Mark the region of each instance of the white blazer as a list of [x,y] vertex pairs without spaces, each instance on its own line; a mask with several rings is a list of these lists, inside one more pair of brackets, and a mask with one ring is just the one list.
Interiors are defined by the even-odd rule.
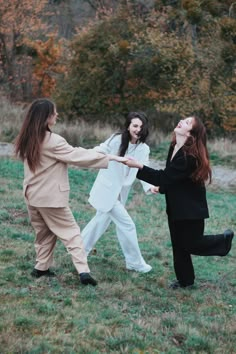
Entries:
[[[109,163],[108,169],[100,169],[93,186],[90,192],[89,203],[96,209],[103,212],[107,212],[111,210],[118,199],[125,205],[131,187],[136,177],[138,169],[136,168],[130,168],[125,165],[111,160]],[[149,156],[150,150],[148,145],[144,143],[134,144],[129,143],[128,149],[126,152],[125,156],[130,156],[146,165],[149,163]],[[119,148],[121,143],[121,134],[117,135],[113,135],[103,143],[93,149],[99,152],[108,153],[118,155]],[[150,189],[151,185],[143,181],[140,181],[146,194]]]

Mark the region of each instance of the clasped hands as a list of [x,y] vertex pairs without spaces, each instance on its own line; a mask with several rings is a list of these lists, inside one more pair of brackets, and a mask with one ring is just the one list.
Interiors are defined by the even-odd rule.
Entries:
[[108,154],[109,159],[118,162],[123,163],[123,164],[128,166],[129,167],[142,169],[143,168],[143,164],[142,164],[138,161],[131,157],[127,156],[123,157],[124,156],[120,156]]
[[143,168],[143,164],[140,162],[134,159],[133,157],[127,156],[126,159],[127,157],[126,161],[122,162],[126,165],[131,168],[137,168],[141,169]]
[[141,169],[143,168],[143,164],[131,157],[127,156],[120,156],[111,154],[107,154],[108,157],[111,162],[112,160],[117,162],[122,163],[127,166],[133,168],[137,168]]

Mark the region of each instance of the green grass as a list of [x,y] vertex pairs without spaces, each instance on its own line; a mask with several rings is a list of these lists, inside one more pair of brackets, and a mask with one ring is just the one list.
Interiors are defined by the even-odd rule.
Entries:
[[230,167],[234,169],[236,168],[236,158],[234,154],[230,154],[225,156],[223,156],[219,153],[215,152],[211,152],[210,155],[210,160],[212,165],[221,165]]
[[[174,278],[171,247],[165,211],[165,204],[163,196],[145,196],[138,182],[134,186],[128,202],[128,209],[136,224],[141,250],[146,261],[153,266],[153,271],[147,274],[140,274],[126,270],[124,259],[116,238],[113,224],[96,245],[97,253],[89,256],[89,264],[93,275],[100,284],[95,288],[81,286],[70,257],[65,250],[62,244],[59,240],[55,250],[55,269],[57,278],[33,280],[29,274],[35,263],[34,234],[29,222],[22,194],[23,167],[20,162],[8,159],[0,159],[1,186],[0,191],[0,220],[1,232],[0,255],[0,319],[0,354],[19,353],[36,354],[55,353],[81,354],[120,353],[146,354],[153,353],[235,353],[236,343],[236,278],[235,264],[236,250],[235,244],[228,257],[193,257],[196,275],[196,284],[194,290],[173,291],[168,288],[168,282]],[[220,232],[229,227],[235,229],[236,217],[236,195],[228,191],[208,189],[208,198],[211,217],[206,223],[206,233]],[[71,208],[82,229],[93,215],[94,211],[87,201],[89,192],[96,175],[96,171],[70,169],[71,195]]]

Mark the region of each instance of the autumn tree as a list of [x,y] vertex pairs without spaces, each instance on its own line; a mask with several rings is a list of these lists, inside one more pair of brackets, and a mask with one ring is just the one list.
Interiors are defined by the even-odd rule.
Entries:
[[[178,87],[189,64],[192,54],[188,49],[185,41],[179,39],[173,34],[163,33],[160,28],[156,28],[155,36],[151,36],[151,27],[141,18],[133,14],[132,8],[122,8],[112,16],[107,16],[101,21],[92,24],[77,35],[72,44],[72,59],[68,64],[69,70],[68,75],[63,81],[63,86],[57,101],[63,106],[67,113],[72,112],[92,116],[105,115],[117,112],[125,112],[132,109],[154,108],[156,102],[170,95],[172,91],[172,85]],[[181,59],[185,54],[185,60]]]
[[32,94],[34,97],[45,96],[43,97],[51,96],[52,92],[55,90],[57,78],[58,78],[60,74],[64,73],[66,69],[63,60],[64,53],[66,46],[65,41],[62,39],[58,40],[55,35],[51,35],[48,39],[44,41],[40,40],[34,40],[24,39],[24,43],[31,52],[35,52],[32,56]]
[[10,95],[13,98],[22,98],[22,91],[24,96],[28,96],[31,89],[30,85],[31,81],[30,72],[31,58],[30,53],[24,51],[24,38],[27,37],[32,39],[38,37],[41,33],[46,31],[46,26],[42,20],[42,14],[47,2],[46,0],[39,1],[35,0],[31,1],[27,0],[12,0],[10,1],[0,0],[0,79],[2,84],[9,87]]
[[125,112],[132,109],[143,109],[153,113],[153,124],[165,125],[164,120],[157,122],[157,116],[161,111],[162,117],[177,115],[186,115],[195,113],[201,116],[211,132],[235,131],[235,67],[236,63],[235,38],[235,19],[232,8],[235,2],[229,0],[225,1],[207,0],[203,1],[193,0],[171,1],[160,0],[155,2],[155,6],[147,11],[139,13],[134,9],[132,1],[124,1],[125,5],[114,11],[105,14],[102,18],[98,16],[96,22],[87,26],[75,36],[71,48],[71,58],[68,64],[68,72],[63,81],[63,86],[58,95],[58,101],[63,108],[73,116],[79,114],[86,115],[96,120],[100,116],[116,117],[116,113]]

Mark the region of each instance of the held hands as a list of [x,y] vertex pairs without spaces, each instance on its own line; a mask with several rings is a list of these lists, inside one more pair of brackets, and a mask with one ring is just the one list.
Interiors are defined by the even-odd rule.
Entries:
[[136,160],[131,157],[128,157],[128,160],[124,163],[129,167],[133,168],[137,168],[142,169],[143,168],[143,164]]
[[110,161],[114,161],[119,162],[126,164],[126,163],[128,160],[128,158],[126,157],[119,156],[110,154],[106,155],[108,156]]
[[127,157],[119,156],[118,155],[116,161],[119,162],[126,164],[127,160],[128,161]]
[[113,161],[120,162],[128,166],[129,167],[142,169],[143,168],[143,164],[136,160],[131,157],[125,157],[109,154],[107,154],[108,157],[110,161]]

